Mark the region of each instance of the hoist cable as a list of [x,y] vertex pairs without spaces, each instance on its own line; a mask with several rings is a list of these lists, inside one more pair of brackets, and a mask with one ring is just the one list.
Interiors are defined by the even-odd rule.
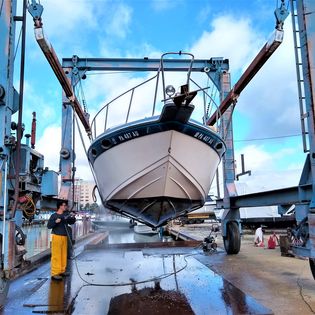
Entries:
[[[94,182],[97,183],[96,178],[96,176],[93,168],[91,163],[88,158],[88,154],[87,151],[82,134],[82,132],[80,128],[79,129],[78,119],[75,112],[74,111],[75,115],[74,116],[77,124],[80,137],[82,145],[88,161],[91,171],[92,175],[94,179]],[[98,192],[99,190],[97,186]]]
[[81,95],[82,93],[82,101],[84,112],[88,112],[88,108],[87,108],[85,95],[83,87],[81,77],[79,80]]
[[21,26],[19,34],[17,43],[15,51],[13,60],[15,61],[16,56],[18,49],[22,33],[22,26]]
[[219,112],[219,107],[216,103],[214,99],[208,94],[210,93],[208,93],[196,82],[192,79],[190,79],[198,88],[202,90],[202,92],[208,96],[212,101],[216,107]]
[[75,174],[76,170],[75,165],[75,153],[74,155],[75,149],[75,122],[76,124],[75,117],[75,112],[73,109],[72,120],[72,150],[73,148],[72,155],[72,207],[70,211],[73,211],[75,203]]
[[295,137],[299,137],[303,134],[294,134],[290,135],[285,135],[270,137],[256,138],[248,139],[234,140],[234,142],[242,142],[259,141],[268,140],[279,139]]

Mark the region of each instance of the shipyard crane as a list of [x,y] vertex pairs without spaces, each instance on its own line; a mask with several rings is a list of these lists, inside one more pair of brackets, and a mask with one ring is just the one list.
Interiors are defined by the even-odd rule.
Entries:
[[[55,73],[64,91],[65,96],[63,110],[63,117],[72,114],[67,110],[70,103],[79,117],[89,135],[90,135],[90,128],[86,119],[87,113],[82,114],[82,110],[73,92],[75,85],[87,71],[98,70],[122,70],[145,71],[159,70],[160,64],[160,60],[138,59],[130,59],[126,60],[120,59],[105,59],[81,58],[74,56],[69,60],[64,59],[62,67],[57,57],[52,46],[45,37],[43,32],[41,16],[44,8],[34,0],[33,0],[28,9],[34,19],[35,33],[35,37],[45,56]],[[228,69],[228,62],[219,58],[211,58],[210,61],[205,60],[197,62],[195,60],[193,64],[201,64],[201,67],[192,68],[192,71],[199,71],[207,73],[210,78],[220,91],[221,97],[226,95],[230,90]],[[59,196],[65,199],[71,199],[71,186],[73,183],[74,176],[71,176],[71,170],[73,167],[73,154],[72,150],[70,125],[62,123],[65,136],[65,142],[64,146],[61,150],[61,161],[62,181],[61,190]],[[282,40],[283,33],[282,26],[287,13],[283,1],[281,7],[276,10],[277,24],[277,29],[271,44],[267,43],[259,56],[262,60],[266,61],[280,44]],[[183,71],[188,68],[189,63],[185,61],[184,66],[176,64],[170,60],[165,60],[163,70],[168,71],[168,70]],[[255,75],[251,72],[249,76],[246,71],[247,82]],[[218,73],[218,80],[213,74]],[[63,121],[71,121],[71,116],[70,119],[63,119]],[[224,229],[224,237],[226,234],[226,229]],[[260,67],[264,64],[260,61]],[[246,84],[242,84],[243,89]],[[228,248],[228,253],[232,250]],[[218,117],[217,113],[214,117]],[[259,68],[254,71],[259,71]],[[71,78],[72,82],[68,79]]]
[[[223,234],[225,248],[228,254],[237,254],[240,248],[240,235],[241,231],[238,208],[243,207],[278,204],[282,205],[297,204],[297,218],[300,223],[294,234],[303,242],[293,246],[294,251],[300,255],[309,258],[311,269],[315,277],[315,149],[314,96],[314,69],[310,66],[315,63],[314,52],[314,29],[311,20],[315,11],[315,5],[313,0],[291,1],[294,25],[298,25],[297,36],[300,36],[299,57],[298,67],[303,66],[303,70],[300,74],[300,89],[303,83],[304,94],[300,96],[303,107],[301,114],[303,126],[308,125],[307,131],[304,132],[304,137],[309,136],[309,147],[305,150],[308,154],[298,187],[242,196],[237,196],[234,184],[236,170],[230,167],[234,164],[234,155],[232,129],[232,111],[241,92],[281,43],[283,35],[282,23],[287,15],[285,1],[282,0],[280,8],[276,10],[277,26],[272,41],[266,44],[232,89],[228,69],[228,61],[221,58],[215,58],[197,61],[196,66],[192,71],[205,72],[212,79],[222,95],[219,110],[225,114],[221,118],[224,124],[228,149],[224,159],[224,168],[225,194],[224,199],[218,201],[218,207],[225,209],[225,215],[223,221]],[[15,254],[15,241],[16,223],[20,218],[20,212],[10,211],[9,206],[7,180],[9,176],[8,169],[12,159],[11,151],[21,139],[21,129],[18,130],[17,141],[11,137],[11,116],[18,111],[22,115],[22,106],[16,107],[18,103],[23,104],[23,84],[20,89],[20,95],[13,89],[13,71],[14,37],[9,34],[15,34],[15,22],[23,21],[23,38],[25,46],[25,14],[27,1],[23,0],[23,17],[15,17],[16,7],[16,1],[5,2],[6,12],[12,12],[11,16],[6,20],[1,16],[3,22],[0,26],[5,35],[0,43],[1,47],[7,47],[9,51],[8,55],[4,54],[5,49],[1,50],[1,60],[5,60],[6,67],[0,69],[0,146],[1,186],[0,207],[3,219],[0,227],[2,231],[1,258],[0,305],[4,303],[9,281],[13,274]],[[44,36],[41,17],[43,8],[40,4],[33,0],[27,8],[33,17],[35,25],[35,36],[44,54],[55,73],[63,89],[63,117],[62,126],[66,141],[60,151],[62,182],[59,198],[70,199],[74,177],[71,172],[74,166],[74,156],[72,140],[72,116],[72,107],[90,138],[92,133],[87,113],[81,105],[74,93],[74,87],[77,82],[78,78],[82,78],[86,71],[95,69],[112,70],[150,71],[159,69],[159,61],[146,59],[128,59],[128,66],[123,59],[113,59],[79,58],[75,56],[60,63],[52,46]],[[187,70],[187,63],[178,64],[166,61],[166,69],[180,71]],[[218,115],[207,117],[208,124],[213,126],[217,121]],[[37,161],[42,162],[41,156],[36,156],[36,152],[26,149]],[[14,178],[18,181],[19,171]],[[21,128],[21,120],[17,126]]]
[[[64,58],[61,65],[52,46],[44,36],[43,25],[41,17],[43,10],[42,5],[33,0],[28,7],[28,10],[33,17],[35,37],[39,45],[63,89],[62,123],[63,145],[60,152],[61,168],[61,186],[59,194],[59,198],[69,200],[73,200],[73,193],[74,177],[73,173],[74,165],[74,156],[72,139],[73,129],[73,116],[72,108],[82,123],[90,139],[93,139],[93,133],[88,121],[88,114],[82,110],[82,107],[74,94],[75,86],[84,77],[86,77],[86,72],[98,70],[141,71],[158,71],[163,66],[162,77],[164,71],[173,71],[186,72],[191,67],[190,72],[204,72],[216,87],[220,89],[220,78],[223,72],[227,72],[229,67],[227,59],[214,57],[209,60],[195,60],[192,64],[190,60],[163,59],[162,65],[160,59],[153,59],[145,58],[141,59],[107,58],[80,58],[75,55],[71,58]],[[92,171],[94,179],[98,176]],[[179,55],[186,55],[180,52]],[[96,128],[96,122],[93,127]]]
[[224,198],[217,201],[217,207],[224,210],[222,218],[222,234],[226,251],[229,254],[236,254],[240,251],[241,241],[240,235],[241,229],[239,207],[234,207],[231,203],[231,197],[237,197],[235,182],[236,177],[235,173],[233,133],[232,124],[232,117],[233,111],[237,103],[237,100],[240,94],[282,43],[284,34],[283,25],[285,20],[289,14],[285,1],[282,0],[279,8],[276,8],[275,12],[276,24],[275,29],[271,37],[250,64],[233,87],[231,89],[230,77],[229,73],[223,74],[221,85],[229,87],[228,91],[223,95],[223,99],[217,109],[206,121],[208,125],[212,126],[216,124],[220,118],[221,124],[221,128],[227,147],[226,153],[223,157]]
[[[202,61],[196,71],[208,72],[211,78],[211,69],[215,71],[220,68],[220,79],[216,81],[212,78],[221,94],[221,103],[217,112],[210,117],[206,117],[208,125],[214,125],[220,117],[218,113],[223,114],[220,119],[223,126],[223,133],[227,146],[227,151],[223,159],[224,198],[217,201],[217,207],[224,209],[222,224],[222,233],[227,254],[237,254],[240,249],[240,235],[241,231],[239,209],[241,207],[252,207],[262,205],[283,205],[296,204],[297,209],[302,208],[301,213],[297,212],[297,216],[301,224],[296,232],[297,235],[308,235],[310,231],[310,237],[304,237],[303,245],[294,248],[296,252],[310,258],[310,266],[314,274],[314,245],[312,240],[314,221],[312,213],[315,192],[312,184],[315,179],[315,175],[311,161],[312,155],[308,154],[299,187],[294,187],[287,189],[261,193],[254,195],[248,195],[238,196],[235,188],[234,149],[233,142],[232,115],[237,99],[242,91],[277,49],[283,40],[283,24],[288,14],[286,1],[282,0],[279,8],[275,9],[276,25],[275,30],[271,38],[263,47],[236,84],[231,89],[230,78],[228,71],[228,63],[218,58],[211,59],[209,63]],[[44,37],[41,19],[42,7],[33,0],[28,9],[34,18],[36,39],[53,69],[64,90],[63,111],[70,104],[75,110],[89,135],[91,131],[86,118],[87,114],[83,112],[73,93],[73,87],[80,78],[84,76],[86,71],[95,70],[119,70],[148,71],[157,70],[159,66],[159,60],[128,59],[126,64],[123,59],[109,59],[81,58],[74,56],[69,59],[64,59],[61,67],[52,47]],[[306,112],[301,113],[304,127],[306,118],[308,117],[310,143],[312,152],[315,130],[313,121],[312,102],[311,97],[312,93],[309,75],[314,74],[309,70],[309,57],[314,55],[307,52],[313,45],[307,45],[306,33],[312,31],[308,22],[308,16],[313,4],[308,0],[298,2],[291,0],[292,14],[295,18],[294,24],[299,24],[301,38],[301,42],[306,44],[300,46],[302,59],[299,65],[303,62],[306,87],[304,88],[306,95],[302,97],[305,101]],[[60,194],[61,198],[69,199],[72,181],[70,165],[73,157],[71,140],[69,140],[66,147],[61,149],[62,167],[62,184]],[[174,66],[170,61],[166,69],[181,71],[187,68],[187,64]],[[66,126],[63,118],[63,129],[69,130],[70,126]],[[71,133],[66,131],[67,139],[71,139]],[[309,204],[305,206],[305,200],[310,200]],[[68,80],[71,75],[72,81]],[[306,132],[303,132],[305,138]]]

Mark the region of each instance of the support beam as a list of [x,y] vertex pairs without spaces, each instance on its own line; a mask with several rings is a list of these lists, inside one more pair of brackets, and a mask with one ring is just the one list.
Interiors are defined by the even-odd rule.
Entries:
[[[231,208],[256,207],[264,206],[283,205],[289,205],[301,203],[306,203],[310,201],[312,196],[312,185],[306,185],[303,187],[298,187],[298,186],[280,189],[270,191],[260,192],[249,194],[244,195],[234,196],[230,198],[230,202]],[[217,200],[217,208],[223,208],[223,200]],[[303,200],[302,201],[301,196],[303,196]]]
[[[152,71],[157,72],[161,66],[161,59],[137,58],[80,58],[75,55],[71,58],[63,58],[62,66],[65,70],[73,73],[81,78],[87,71],[113,71],[150,72]],[[215,85],[218,90],[220,90],[220,74],[223,72],[228,72],[229,68],[229,63],[228,59],[224,59],[221,57],[213,57],[209,59],[194,59],[191,71],[196,72],[205,73]],[[183,72],[187,72],[191,65],[191,59],[163,59],[163,71]]]
[[[157,71],[160,67],[161,63],[161,59],[150,59],[146,57],[142,58],[81,58],[77,57],[76,66],[77,70],[92,71]],[[228,71],[229,67],[228,59],[218,58],[212,58],[210,59],[195,59],[192,68],[192,72],[216,72],[219,65],[222,70]],[[191,61],[190,59],[163,59],[163,67],[164,71],[188,72],[186,70],[190,67]],[[63,68],[74,68],[73,58],[63,58],[62,65]]]
[[73,189],[73,162],[75,157],[73,149],[74,144],[73,141],[73,110],[69,101],[64,92],[63,94],[62,113],[62,129],[61,140],[60,161],[61,181],[60,190],[58,196],[59,200],[60,199],[68,200],[70,209],[72,207],[73,195],[72,193]]
[[[231,221],[238,222],[240,221],[240,214],[239,209],[235,209],[231,210],[231,197],[237,195],[235,183],[235,164],[234,153],[233,130],[232,118],[233,110],[233,106],[232,103],[222,116],[221,125],[221,135],[224,140],[226,144],[226,150],[225,154],[222,159],[223,169],[224,193],[223,206],[225,210],[222,216],[222,236],[225,238],[227,234],[228,223]],[[221,73],[221,79],[220,100],[224,99],[229,92],[231,88],[230,73]],[[240,233],[241,232],[240,225],[239,226]]]
[[44,35],[42,27],[35,26],[35,36],[37,41],[45,56],[56,76],[61,85],[66,96],[71,102],[78,116],[86,131],[90,136],[91,132],[91,129],[88,121],[88,117],[87,113],[83,112],[82,108],[74,93],[72,89],[71,83],[67,77],[51,44],[47,40]]
[[218,117],[220,117],[238,97],[248,84],[258,72],[282,42],[283,38],[283,30],[275,30],[271,38],[263,47],[258,54],[254,59],[226,97],[220,105],[218,110],[207,120],[207,125],[213,126],[217,121]]

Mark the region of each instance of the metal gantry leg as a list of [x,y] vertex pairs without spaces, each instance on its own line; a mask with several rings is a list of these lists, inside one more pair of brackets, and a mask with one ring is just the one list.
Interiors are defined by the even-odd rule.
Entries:
[[8,292],[10,275],[14,265],[15,243],[15,224],[14,219],[9,219],[8,207],[9,203],[9,189],[7,180],[12,156],[10,154],[13,144],[11,136],[11,117],[17,110],[16,102],[19,96],[13,86],[14,53],[15,43],[15,32],[16,24],[15,19],[17,6],[16,1],[8,0],[3,2],[1,6],[2,12],[0,16],[0,58],[1,62],[0,73],[0,218],[1,248],[0,271],[0,305],[3,306]]
[[62,113],[62,118],[61,141],[60,160],[61,182],[60,192],[58,197],[69,201],[69,207],[72,207],[72,203],[73,197],[72,198],[73,186],[73,162],[74,158],[73,145],[72,141],[73,139],[73,110],[70,102],[63,92]]
[[[230,197],[233,196],[237,196],[237,193],[235,183],[235,169],[234,148],[233,139],[232,116],[234,105],[231,105],[228,110],[224,113],[221,119],[221,131],[227,147],[225,155],[223,158],[223,169],[224,191],[224,197],[223,201],[224,211],[222,218],[222,233],[225,249],[228,254],[236,254],[240,251],[241,242],[240,233],[241,235],[240,215],[239,208],[231,208]],[[221,76],[221,100],[225,98],[231,88],[230,79],[230,74],[224,71]]]
[[[294,24],[293,28],[295,32],[294,36],[295,44],[295,52],[297,67],[297,75],[299,95],[299,101],[301,110],[302,128],[303,138],[306,135],[304,120],[307,116],[307,129],[309,149],[304,146],[304,150],[308,149],[309,153],[307,156],[299,185],[300,202],[306,206],[297,208],[296,217],[299,224],[296,230],[296,234],[297,242],[293,248],[294,252],[303,256],[309,257],[311,271],[315,279],[315,180],[315,112],[314,108],[315,104],[315,91],[314,87],[315,77],[315,71],[314,67],[315,59],[315,27],[314,23],[315,15],[315,5],[314,1],[310,0],[297,1],[291,0],[292,20]],[[311,195],[306,199],[305,187],[311,186]],[[297,45],[297,33],[299,40],[299,45]],[[307,142],[303,139],[303,143]]]

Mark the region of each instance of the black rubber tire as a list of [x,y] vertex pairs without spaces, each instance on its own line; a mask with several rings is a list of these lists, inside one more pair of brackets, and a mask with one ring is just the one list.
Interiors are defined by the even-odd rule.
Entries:
[[309,258],[309,262],[311,271],[313,276],[314,281],[315,279],[315,259],[313,258]]
[[224,246],[227,254],[231,255],[232,254],[238,254],[240,250],[241,244],[240,232],[239,231],[238,224],[235,222],[229,222],[227,225],[226,237],[223,237],[224,242]]
[[15,240],[17,245],[25,245],[27,235],[26,237],[26,235],[23,231],[21,227],[17,225],[15,227],[16,232],[15,236]]

